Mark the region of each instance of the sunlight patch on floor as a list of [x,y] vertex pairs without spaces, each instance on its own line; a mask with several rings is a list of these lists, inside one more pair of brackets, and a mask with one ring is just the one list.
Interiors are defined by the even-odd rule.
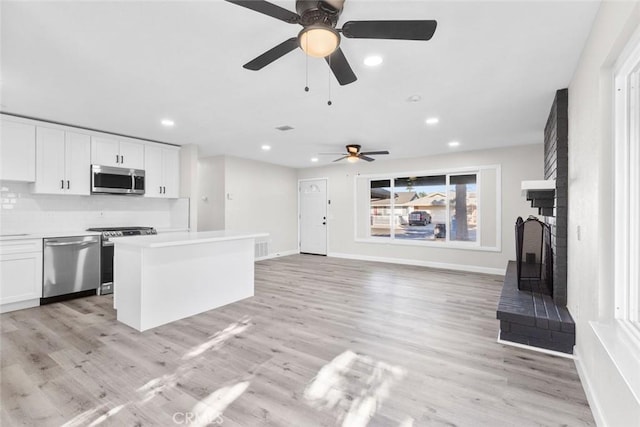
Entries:
[[172,374],[165,374],[160,377],[155,378],[136,390],[139,392],[144,394],[144,396],[139,403],[146,403],[162,392],[172,389],[177,385],[178,379],[182,377],[184,372],[186,369],[183,367],[178,367]]
[[[391,387],[406,375],[406,369],[380,361],[376,361],[371,357],[357,354],[351,350],[347,350],[322,367],[316,376],[305,390],[304,395],[307,402],[316,408],[336,410],[343,427],[365,427],[375,415],[389,394]],[[410,427],[414,421],[410,419],[402,424]]]
[[240,334],[247,330],[250,326],[250,317],[244,316],[240,321],[232,323],[227,328],[212,335],[208,341],[194,347],[182,357],[182,360],[188,360],[198,356],[211,349],[216,349],[221,347],[228,339]]
[[127,405],[123,404],[115,407],[111,409],[106,413],[99,417],[91,423],[87,425],[89,426],[87,427],[93,427],[97,426],[108,419],[110,417],[116,414],[122,410],[122,409]]
[[192,409],[193,419],[190,424],[190,427],[203,427],[212,424],[223,424],[222,416],[225,409],[246,391],[250,384],[249,380],[230,386],[224,387],[217,390],[212,393],[207,397],[196,404]]
[[78,427],[87,425],[88,421],[95,414],[106,406],[106,404],[103,404],[88,410],[76,416],[61,426],[64,427]]
[[[228,340],[246,331],[251,325],[249,316],[243,316],[239,321],[232,323],[226,328],[213,334],[207,342],[191,348],[181,359],[190,363],[180,365],[173,371],[152,379],[136,390],[143,396],[136,402],[130,402],[116,406],[103,413],[108,404],[101,404],[78,415],[64,424],[63,427],[97,426],[131,404],[141,405],[146,404],[157,396],[175,388],[179,382],[188,382],[188,378],[203,358],[204,353],[213,349],[218,349]],[[249,382],[245,381],[231,386],[220,388],[195,405],[192,412],[196,421],[189,426],[208,425],[221,416],[224,409],[242,394],[249,387]],[[214,420],[204,424],[197,424],[198,420],[208,420]],[[100,415],[91,422],[99,413]]]

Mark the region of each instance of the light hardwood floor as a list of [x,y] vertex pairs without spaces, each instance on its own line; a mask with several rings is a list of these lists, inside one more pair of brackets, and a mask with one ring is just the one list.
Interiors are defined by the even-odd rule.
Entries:
[[498,325],[495,315],[502,277],[302,255],[256,262],[256,293],[252,298],[142,333],[116,322],[110,296],[95,296],[1,315],[1,425],[68,426],[108,425],[125,426],[221,425],[226,426],[278,425],[283,426],[540,426],[572,426],[595,425],[573,361],[496,344]]

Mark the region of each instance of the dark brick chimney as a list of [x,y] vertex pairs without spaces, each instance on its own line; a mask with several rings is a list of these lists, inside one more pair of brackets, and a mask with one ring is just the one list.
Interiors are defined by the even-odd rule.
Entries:
[[551,243],[553,254],[553,266],[554,270],[553,284],[553,298],[555,303],[565,307],[567,303],[567,231],[568,181],[568,89],[562,89],[557,91],[545,128],[544,137],[544,179],[554,179],[556,183],[554,210],[554,216],[545,216],[544,221],[551,227]]

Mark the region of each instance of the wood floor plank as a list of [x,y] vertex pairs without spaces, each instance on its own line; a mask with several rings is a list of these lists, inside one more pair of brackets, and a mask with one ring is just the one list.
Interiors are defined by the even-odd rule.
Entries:
[[229,426],[482,426],[590,426],[595,425],[573,361],[498,344],[495,312],[502,283],[499,276],[303,255],[297,255],[255,263],[256,291],[251,298],[141,333],[117,322],[111,296],[94,296],[0,315],[0,357],[2,404],[0,419],[4,425],[68,426],[105,425],[167,426],[187,416],[221,414],[222,425]]

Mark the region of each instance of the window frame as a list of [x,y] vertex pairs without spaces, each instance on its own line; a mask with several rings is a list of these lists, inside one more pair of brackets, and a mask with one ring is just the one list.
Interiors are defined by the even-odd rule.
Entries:
[[[502,182],[501,165],[497,164],[487,165],[463,167],[455,167],[443,169],[410,171],[369,174],[357,174],[354,178],[354,241],[358,243],[368,243],[450,249],[456,249],[489,252],[502,252]],[[395,179],[411,176],[429,176],[446,175],[446,187],[448,188],[450,175],[463,175],[475,172],[477,189],[476,203],[477,215],[477,236],[476,241],[472,242],[449,240],[449,231],[446,235],[446,240],[441,242],[405,239],[397,239],[390,237],[378,237],[370,235],[370,227],[367,227],[367,237],[358,237],[358,222],[363,220],[358,204],[358,179],[367,179],[367,190],[370,191],[371,181],[380,180],[390,180],[392,189]],[[495,172],[495,195],[496,199],[495,238],[495,246],[482,246],[482,206],[481,183],[483,170],[491,170]],[[447,190],[447,217],[450,222],[449,209],[450,209]],[[367,208],[367,217],[370,217],[370,204]],[[449,224],[446,229],[450,229]]]
[[640,343],[640,267],[637,261],[640,257],[640,225],[637,219],[640,215],[640,43],[630,44],[631,48],[621,56],[614,72],[614,100],[613,104],[614,128],[614,241],[614,269],[615,299],[614,316],[618,323],[623,327],[636,343]]

